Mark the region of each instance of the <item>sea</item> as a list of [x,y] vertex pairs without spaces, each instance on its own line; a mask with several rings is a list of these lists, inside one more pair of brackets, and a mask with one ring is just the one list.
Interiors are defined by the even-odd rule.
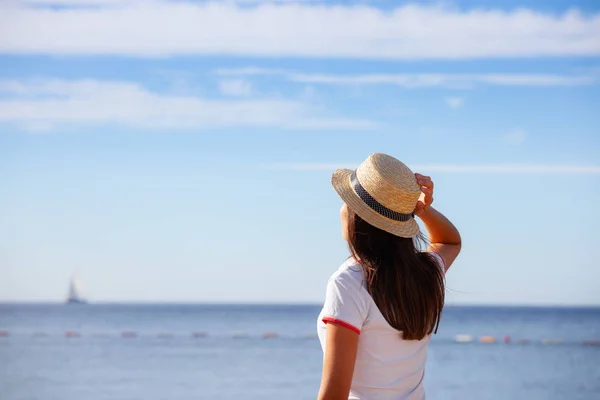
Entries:
[[[117,305],[1,304],[0,309],[0,400],[92,400],[291,399],[316,399],[320,381],[322,353],[316,334],[316,321],[321,308],[317,305]],[[427,399],[494,400],[600,400],[600,308],[562,308],[468,307],[446,306],[438,333],[431,338],[425,380]]]

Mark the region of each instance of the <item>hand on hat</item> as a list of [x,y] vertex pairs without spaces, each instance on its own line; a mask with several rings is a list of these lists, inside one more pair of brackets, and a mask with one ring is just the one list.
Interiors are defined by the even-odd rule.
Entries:
[[433,196],[434,184],[430,177],[415,172],[415,177],[421,189],[421,195],[415,207],[414,214],[418,216],[426,210],[432,204],[433,200]]

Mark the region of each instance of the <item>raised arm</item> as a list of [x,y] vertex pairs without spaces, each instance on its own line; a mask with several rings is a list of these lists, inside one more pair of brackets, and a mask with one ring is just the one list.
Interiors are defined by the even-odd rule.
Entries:
[[433,251],[439,254],[442,258],[444,262],[446,270],[450,267],[460,252],[461,248],[461,237],[457,229],[443,214],[431,207],[433,200],[433,194],[434,184],[430,177],[419,174],[415,174],[417,181],[421,187],[422,195],[415,209],[415,213],[423,222],[427,231],[430,244],[429,251]]

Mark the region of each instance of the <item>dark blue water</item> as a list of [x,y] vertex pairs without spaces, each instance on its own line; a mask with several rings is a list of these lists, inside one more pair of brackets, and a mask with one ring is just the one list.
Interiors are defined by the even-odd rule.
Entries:
[[[77,306],[49,305],[0,305],[0,400],[81,400],[128,399],[132,400],[245,399],[315,399],[319,384],[322,354],[315,332],[319,306],[147,305],[99,305]],[[468,308],[447,306],[441,326],[430,347],[426,377],[428,399],[521,399],[538,400],[561,399],[569,400],[600,399],[600,346],[592,340],[600,340],[600,309]],[[474,342],[457,344],[454,339],[457,334],[473,334]],[[492,344],[478,343],[478,337],[495,336],[499,340]],[[264,333],[275,333],[277,337],[263,338]],[[65,331],[72,331],[72,337],[65,337]],[[511,340],[508,344],[503,341],[508,334]]]

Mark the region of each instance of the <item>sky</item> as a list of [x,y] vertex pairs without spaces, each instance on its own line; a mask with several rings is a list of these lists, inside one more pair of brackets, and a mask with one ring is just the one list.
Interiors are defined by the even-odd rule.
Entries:
[[434,206],[456,224],[463,238],[463,251],[447,275],[448,304],[569,305],[600,305],[600,267],[597,257],[600,190],[600,2],[590,1],[326,1],[7,0],[0,3],[0,301],[63,301],[72,275],[80,277],[84,296],[95,302],[171,302],[322,303],[327,279],[349,255],[338,221],[341,201],[329,184],[335,168],[355,168],[373,151],[392,154],[417,172],[431,175],[436,185]]

